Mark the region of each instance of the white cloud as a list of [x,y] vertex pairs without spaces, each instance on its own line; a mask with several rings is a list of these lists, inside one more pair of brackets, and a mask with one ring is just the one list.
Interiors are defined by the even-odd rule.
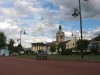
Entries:
[[[60,7],[60,11],[62,11],[62,14],[60,14],[62,19],[67,20],[72,19],[72,17],[68,15],[72,15],[73,11],[74,13],[74,8],[78,8],[78,0],[75,0],[73,3],[73,0],[62,0],[64,1],[60,0],[48,0],[48,1],[53,3],[55,6],[59,6]],[[81,5],[82,9],[82,16],[86,18],[96,18],[94,17],[98,18],[96,17],[100,18],[100,13],[99,15],[100,11],[100,8],[99,10],[100,4],[99,5],[100,1],[100,0],[89,0],[86,2],[83,0],[81,2],[82,7]]]
[[[60,20],[64,20],[67,21],[73,19],[73,17],[71,16],[73,12],[75,7],[77,8],[78,6],[78,1],[76,0],[73,3],[73,0],[45,0],[41,1],[37,0],[0,0],[0,19],[0,30],[5,32],[6,36],[7,34],[8,39],[13,38],[16,42],[18,44],[17,38],[19,38],[19,35],[21,28],[25,29],[25,30],[27,34],[25,35],[22,34],[22,42],[23,46],[31,46],[31,43],[34,42],[42,42],[40,41],[47,42],[52,42],[50,41],[55,40],[56,34],[57,30],[58,32],[59,22]],[[100,1],[99,0],[93,1],[95,0],[89,0],[89,2],[83,2],[82,0],[82,15],[83,17],[96,18],[100,18],[100,8],[99,10],[100,4],[99,6]],[[85,38],[89,38],[89,39],[95,36],[100,32],[100,27],[97,27],[99,28],[89,31],[85,31],[88,33],[84,33]],[[61,26],[63,26],[66,37],[71,37],[71,33],[74,31],[70,31],[74,29],[72,29],[72,25],[69,24],[69,25],[64,26],[64,24]],[[55,10],[42,7],[42,5],[46,4],[48,1],[52,3],[53,5],[58,7],[59,8]],[[41,17],[43,17],[43,19],[41,22]],[[79,31],[78,33],[77,32],[79,38]],[[7,6],[5,5],[8,4]],[[92,32],[92,36],[91,34]],[[9,4],[10,3],[12,4]]]

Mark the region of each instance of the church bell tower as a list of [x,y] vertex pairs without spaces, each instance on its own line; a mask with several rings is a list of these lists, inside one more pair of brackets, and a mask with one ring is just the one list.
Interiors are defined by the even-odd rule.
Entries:
[[57,43],[64,42],[65,40],[65,35],[63,31],[62,32],[62,27],[63,26],[59,25],[59,29],[57,33],[56,34],[56,39]]

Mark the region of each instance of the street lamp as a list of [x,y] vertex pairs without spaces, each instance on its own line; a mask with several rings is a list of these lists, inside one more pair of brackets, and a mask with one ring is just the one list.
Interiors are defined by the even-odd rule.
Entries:
[[20,47],[21,45],[21,36],[22,32],[24,34],[26,34],[25,30],[20,30],[20,38],[17,39],[18,42],[20,39]]
[[[82,46],[83,43],[82,42],[83,38],[82,33],[82,21],[81,8],[81,4],[80,0],[79,1],[79,12],[75,7],[74,10],[74,14],[71,15],[75,17],[76,18],[79,14],[80,16],[80,29],[81,41],[81,59],[83,59],[84,58]],[[85,0],[83,1],[87,1],[89,0]]]
[[20,46],[21,44],[21,36],[22,32],[24,34],[26,34],[25,30],[20,30]]

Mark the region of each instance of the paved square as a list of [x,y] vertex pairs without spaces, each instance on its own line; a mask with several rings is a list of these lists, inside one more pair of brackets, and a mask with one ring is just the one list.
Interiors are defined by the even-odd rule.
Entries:
[[100,62],[88,61],[65,61],[49,60],[39,60],[24,58],[8,57],[0,57],[0,75],[100,75]]

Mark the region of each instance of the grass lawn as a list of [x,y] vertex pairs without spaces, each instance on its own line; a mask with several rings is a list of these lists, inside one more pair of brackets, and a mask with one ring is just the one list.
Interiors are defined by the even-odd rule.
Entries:
[[[100,55],[86,55],[85,54],[84,59],[81,59],[81,56],[79,55],[48,55],[48,59],[51,60],[91,60],[96,61],[100,61]],[[36,59],[36,55],[22,55],[20,56],[15,56],[18,57],[25,58],[29,58]]]

